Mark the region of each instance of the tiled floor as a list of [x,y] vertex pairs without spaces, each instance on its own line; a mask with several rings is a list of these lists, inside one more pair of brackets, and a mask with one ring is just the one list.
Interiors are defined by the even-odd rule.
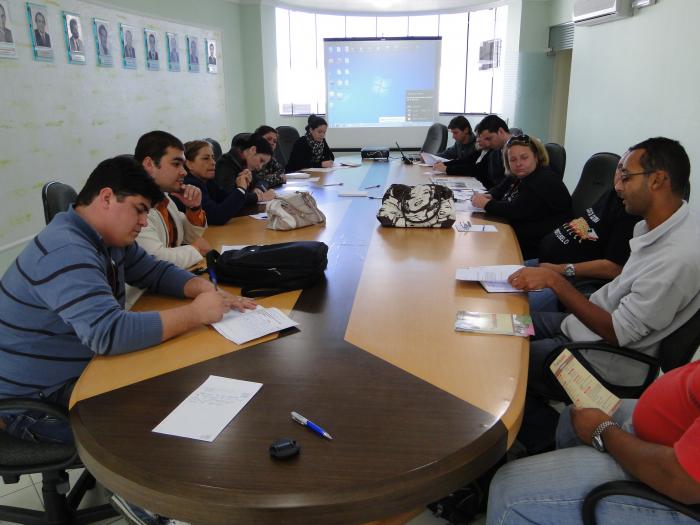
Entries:
[[[41,495],[41,475],[36,475],[22,476],[17,484],[5,484],[0,481],[0,505],[7,505],[41,510],[43,506]],[[410,525],[444,525],[449,522],[435,517],[427,510],[406,524]],[[99,487],[87,493],[80,507],[99,505],[107,501],[103,491]],[[98,523],[98,525],[128,525],[123,518],[111,518]],[[82,469],[68,471],[72,483],[79,477]],[[472,523],[475,525],[483,525],[486,518],[482,516]],[[9,522],[0,521],[0,525],[4,525]]]

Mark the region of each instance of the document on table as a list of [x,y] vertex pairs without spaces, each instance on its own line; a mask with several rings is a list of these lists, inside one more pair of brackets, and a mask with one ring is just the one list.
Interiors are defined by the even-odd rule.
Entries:
[[222,254],[227,251],[239,250],[249,245],[222,245],[221,248],[220,253],[223,253]]
[[577,408],[598,408],[610,416],[614,413],[621,404],[621,400],[603,386],[574,356],[568,349],[564,349],[556,359],[551,363],[550,368]]
[[422,159],[424,163],[431,166],[439,162],[447,162],[450,160],[445,158],[425,152],[420,153]]
[[233,379],[217,376],[210,376],[207,380],[174,409],[163,421],[154,428],[153,432],[205,441],[213,442],[219,434],[261,388],[261,383]]
[[468,221],[469,222],[458,222],[455,224],[457,231],[462,232],[497,232],[496,226],[492,225],[488,225],[474,224]]
[[478,213],[482,213],[486,211],[482,208],[475,207],[469,199],[464,201],[455,201],[455,211],[467,212]]
[[485,290],[490,293],[522,293],[522,291],[517,289],[513,287],[507,282],[498,282],[480,281],[480,283]]
[[258,338],[268,334],[278,332],[284,329],[299,325],[276,308],[265,308],[259,305],[255,310],[247,310],[240,312],[236,310],[232,310],[223,315],[222,321],[211,324],[219,333],[229,340],[239,345]]
[[309,173],[316,172],[323,173],[330,172],[336,169],[340,168],[340,166],[335,166],[331,167],[325,168],[320,167],[316,168],[308,168],[300,171]]
[[294,172],[290,173],[286,173],[286,177],[288,180],[299,179],[307,179],[311,176],[308,173]]
[[451,188],[453,190],[466,190],[486,192],[486,189],[480,181],[473,177],[446,178],[442,172],[438,172],[444,176],[440,177],[431,177],[431,183],[438,184]]
[[299,180],[293,180],[289,181],[286,183],[287,187],[292,186],[309,186],[311,182],[312,183],[320,181],[320,177],[312,177],[314,178],[310,178]]
[[459,280],[467,281],[506,282],[511,274],[524,267],[521,265],[495,265],[493,266],[482,266],[459,268],[456,273],[456,279]]
[[365,191],[340,191],[342,192],[338,192],[338,196],[343,197],[367,197],[369,192]]

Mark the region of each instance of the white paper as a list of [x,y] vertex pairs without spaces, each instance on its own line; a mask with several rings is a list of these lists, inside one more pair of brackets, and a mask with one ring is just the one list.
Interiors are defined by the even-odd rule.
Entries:
[[338,196],[343,197],[367,197],[369,192],[365,191],[340,191],[342,192],[338,192]]
[[259,305],[255,310],[247,310],[240,312],[236,310],[232,310],[223,315],[222,320],[212,325],[219,333],[229,340],[239,345],[271,333],[275,333],[298,324],[276,308],[265,308]]
[[462,232],[497,232],[497,228],[495,226],[491,225],[472,224],[468,223],[458,222],[456,226],[457,231]]
[[334,170],[340,168],[337,166],[332,166],[334,167],[324,168],[320,168],[322,167],[316,168],[308,168],[300,171],[311,173],[314,172],[318,172],[323,173],[330,172]]
[[207,380],[174,409],[163,421],[154,428],[153,432],[212,442],[229,423],[261,388],[261,383],[245,381],[215,376],[210,376]]
[[486,212],[483,208],[474,207],[470,200],[467,201],[459,201],[455,202],[455,211],[465,212],[480,213]]
[[480,283],[485,290],[490,293],[522,293],[522,290],[519,290],[513,287],[507,282],[495,282],[481,281]]
[[430,170],[423,173],[425,175],[430,175],[428,176],[444,174],[444,172],[442,172],[434,170]]
[[249,245],[222,245],[221,248],[220,253],[222,254],[227,251],[238,250],[239,250]]
[[292,180],[287,182],[285,187],[289,188],[292,187],[297,187],[310,186],[311,184],[319,181],[321,177],[312,177],[314,178],[309,178],[302,180]]
[[308,173],[294,172],[290,173],[286,173],[286,177],[288,180],[293,179],[307,179],[311,176]]
[[492,266],[481,266],[461,268],[457,269],[456,274],[456,279],[466,281],[481,281],[506,283],[510,275],[524,267],[521,265],[496,265]]
[[485,193],[486,189],[480,181],[473,177],[458,177],[448,178],[444,176],[444,173],[440,173],[443,177],[431,176],[431,182],[435,184],[446,186],[453,190],[460,190],[481,191]]
[[443,158],[426,152],[421,152],[420,154],[423,162],[431,166],[439,162],[448,162],[450,159]]
[[266,212],[260,212],[260,213],[249,215],[247,216],[249,217],[258,220],[267,220],[268,217]]

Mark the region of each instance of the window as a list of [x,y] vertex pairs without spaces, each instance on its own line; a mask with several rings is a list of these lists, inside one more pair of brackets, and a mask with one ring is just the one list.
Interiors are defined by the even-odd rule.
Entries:
[[310,113],[325,114],[326,103],[323,38],[430,36],[442,36],[439,99],[439,112],[444,113],[489,113],[502,111],[503,81],[503,64],[507,11],[507,6],[497,8],[459,13],[411,16],[351,16],[316,14],[276,8],[277,67],[279,111],[281,115],[305,115]]

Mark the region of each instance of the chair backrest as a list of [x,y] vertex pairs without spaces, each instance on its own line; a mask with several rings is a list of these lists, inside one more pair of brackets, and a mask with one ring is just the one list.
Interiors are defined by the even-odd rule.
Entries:
[[614,153],[600,152],[591,156],[586,162],[582,170],[579,181],[572,195],[572,205],[574,216],[578,216],[585,211],[585,209],[592,206],[602,195],[613,187],[614,183],[614,176],[620,156]]
[[566,151],[562,145],[555,143],[548,143],[544,145],[549,157],[549,165],[553,172],[563,180],[566,163]]
[[42,189],[42,198],[46,225],[49,224],[52,219],[57,213],[68,210],[69,206],[75,201],[77,194],[75,190],[69,185],[56,181],[52,181],[45,184]]
[[210,138],[206,138],[204,139],[203,139],[211,144],[214,155],[214,159],[217,160],[222,156],[222,149],[220,143],[214,139]]
[[278,135],[278,142],[274,157],[279,162],[282,167],[285,167],[289,159],[294,143],[299,139],[300,135],[297,129],[291,126],[280,126],[276,128]]
[[421,150],[427,153],[436,154],[446,148],[448,135],[448,130],[446,126],[440,123],[434,123],[429,128]]
[[658,356],[662,370],[665,372],[689,363],[700,346],[700,308],[688,321],[663,340],[660,344]]
[[523,135],[523,132],[521,128],[515,127],[509,127],[509,131],[512,136],[516,136]]

